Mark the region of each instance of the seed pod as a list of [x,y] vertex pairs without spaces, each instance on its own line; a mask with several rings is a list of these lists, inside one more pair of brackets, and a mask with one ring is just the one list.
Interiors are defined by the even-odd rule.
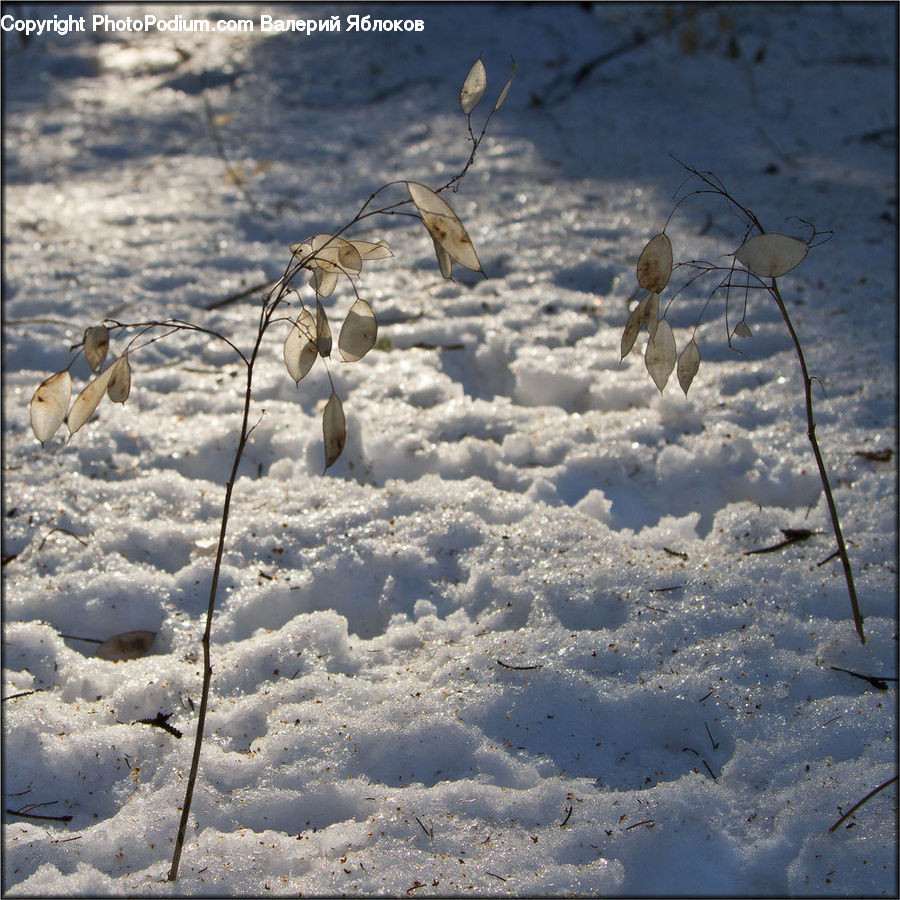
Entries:
[[673,268],[673,256],[671,243],[666,233],[660,233],[653,237],[645,247],[640,255],[637,266],[637,278],[641,287],[651,292],[661,293],[667,285]]
[[686,397],[693,379],[699,369],[700,359],[699,347],[692,338],[682,352],[678,360],[677,369],[677,375],[679,383]]
[[808,245],[802,241],[780,234],[771,232],[751,237],[734,254],[735,258],[753,273],[762,278],[777,278],[789,272],[804,260],[808,252]]
[[35,436],[42,444],[54,436],[65,417],[71,395],[72,381],[67,369],[52,375],[41,384],[35,392],[30,403],[30,416],[32,429]]
[[353,305],[347,315],[341,328],[339,339],[339,349],[344,361],[353,362],[359,360],[374,346],[377,338],[377,323],[374,312],[369,304],[364,300],[358,299]]
[[70,435],[76,433],[91,417],[105,394],[116,363],[113,363],[91,381],[76,398],[68,415],[67,422]]
[[333,391],[323,412],[323,433],[325,449],[325,469],[329,468],[340,456],[346,442],[346,425],[341,400]]
[[297,383],[309,372],[317,357],[318,353],[316,341],[316,325],[311,313],[305,308],[298,318],[297,322],[288,334],[283,347],[283,356],[288,372]]
[[460,104],[463,112],[468,115],[473,111],[484,95],[487,85],[487,77],[484,65],[480,56],[471,67],[463,84],[460,93]]
[[454,211],[441,197],[424,185],[414,182],[407,182],[409,193],[427,229],[433,238],[452,258],[465,267],[474,271],[483,272],[477,253],[467,232]]
[[83,341],[85,356],[91,370],[99,373],[106,358],[109,345],[109,332],[106,326],[102,325],[88,327],[85,331]]
[[659,321],[656,337],[649,340],[645,353],[645,364],[648,371],[661,393],[662,392],[676,363],[676,346],[673,332],[668,322],[665,318]]
[[373,260],[393,257],[393,254],[387,242],[382,239],[376,243],[365,241],[360,241],[354,240],[349,242],[358,252],[362,260]]
[[514,77],[517,70],[517,64],[513,59],[513,66],[510,74],[494,106],[493,111],[496,112],[504,102],[507,96]]
[[131,369],[127,352],[112,364],[110,377],[107,389],[107,395],[111,401],[124,404],[130,394],[131,378]]
[[[636,340],[637,336],[645,322],[650,305],[652,294],[648,294],[635,308],[630,315],[623,333],[621,344],[621,355],[620,359],[622,359],[630,353]],[[657,310],[658,308],[658,296],[657,298]]]
[[325,311],[321,303],[317,299],[316,308],[316,343],[319,354],[324,358],[329,358],[332,347],[332,337],[330,328]]

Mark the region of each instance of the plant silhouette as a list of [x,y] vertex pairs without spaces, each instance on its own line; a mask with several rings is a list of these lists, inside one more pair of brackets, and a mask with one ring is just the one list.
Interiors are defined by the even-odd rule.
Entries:
[[[477,134],[471,117],[487,89],[487,75],[480,56],[469,70],[460,92],[460,106],[466,117],[470,154],[458,173],[435,189],[414,181],[390,181],[369,195],[354,217],[333,233],[319,233],[290,246],[290,259],[280,277],[271,284],[262,299],[255,336],[248,352],[221,331],[179,319],[126,323],[111,319],[87,328],[68,365],[45,380],[35,391],[30,404],[31,425],[36,438],[43,444],[52,439],[65,421],[70,439],[91,417],[104,398],[124,404],[130,395],[132,376],[131,359],[143,348],[178,332],[198,332],[226,345],[244,368],[244,392],[234,457],[226,484],[203,636],[203,680],[191,765],[168,880],[176,881],[199,767],[212,676],[211,635],[221,566],[227,540],[231,500],[245,446],[262,419],[251,424],[254,373],[263,342],[272,327],[282,323],[288,328],[282,351],[287,373],[298,385],[320,357],[327,369],[331,392],[322,414],[325,471],[339,459],[346,441],[346,419],[328,365],[333,349],[332,332],[323,300],[329,298],[341,282],[349,284],[354,299],[340,330],[336,347],[343,361],[359,362],[377,342],[377,316],[369,303],[359,293],[358,280],[366,263],[394,256],[386,241],[357,240],[349,235],[357,227],[378,216],[408,215],[421,221],[433,242],[442,276],[451,279],[453,263],[484,274],[478,255],[464,225],[442,194],[455,191],[473,164],[490,122],[505,100],[516,71],[516,64]],[[72,402],[71,368],[82,353],[95,376]],[[120,353],[104,368],[113,336],[125,341]],[[306,285],[313,291],[315,305],[308,309],[299,291]]]

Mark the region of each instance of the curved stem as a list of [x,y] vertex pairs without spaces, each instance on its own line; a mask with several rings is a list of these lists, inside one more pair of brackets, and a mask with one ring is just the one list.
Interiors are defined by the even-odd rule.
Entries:
[[882,784],[871,791],[851,808],[848,812],[844,814],[828,829],[829,833],[833,832],[848,818],[857,810],[870,799],[886,788],[898,781],[898,776],[894,775]]
[[777,284],[777,280],[772,278],[771,293],[776,302],[791,336],[800,366],[803,379],[807,419],[807,433],[820,475],[845,576],[856,630],[862,643],[866,643],[863,627],[863,618],[860,612],[851,566],[841,529],[837,510],[824,461],[815,434],[815,423],[813,413],[811,380],[800,343],[789,316]]
[[202,640],[203,654],[203,681],[191,765],[170,870],[166,879],[171,882],[177,879],[179,864],[189,819],[193,794],[198,773],[212,675],[211,652],[211,631],[221,565],[224,553],[232,495],[243,453],[251,432],[256,426],[248,427],[252,395],[252,382],[254,366],[262,339],[268,323],[268,316],[264,313],[261,320],[257,338],[252,354],[247,364],[247,372],[241,429],[229,479],[226,485],[216,554],[207,610],[205,628]]

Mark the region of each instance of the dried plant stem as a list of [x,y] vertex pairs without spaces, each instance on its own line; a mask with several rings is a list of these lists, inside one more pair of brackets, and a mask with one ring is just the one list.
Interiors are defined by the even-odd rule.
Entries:
[[[232,496],[244,450],[254,426],[249,425],[254,367],[265,332],[272,320],[272,315],[286,293],[290,282],[292,266],[288,266],[284,277],[273,287],[262,308],[256,340],[250,358],[244,358],[246,366],[246,385],[243,404],[241,428],[232,466],[224,497],[219,535],[202,642],[203,654],[203,680],[190,770],[170,869],[167,878],[170,882],[176,880],[190,814],[192,799],[198,772],[212,675],[211,652],[211,631],[221,565],[224,554]],[[271,295],[277,291],[275,299],[271,301]]]
[[225,545],[231,501],[241,459],[251,430],[248,426],[251,401],[254,352],[248,370],[241,431],[235,454],[230,477],[226,485],[219,536],[207,610],[205,628],[202,640],[203,654],[203,681],[191,765],[170,869],[167,880],[172,882],[177,879],[179,864],[184,842],[199,765],[212,673],[210,645],[212,624],[219,577]]
[[871,791],[854,805],[848,812],[844,814],[828,829],[829,833],[833,832],[865,803],[880,792],[898,781],[898,776],[895,775]]
[[841,528],[838,514],[823,457],[816,438],[812,398],[812,380],[809,374],[802,348],[777,285],[777,280],[772,278],[771,293],[777,304],[791,337],[799,363],[803,379],[807,420],[807,433],[820,475],[844,572],[850,599],[855,627],[862,643],[866,643],[863,627],[863,620],[859,607],[852,570]]

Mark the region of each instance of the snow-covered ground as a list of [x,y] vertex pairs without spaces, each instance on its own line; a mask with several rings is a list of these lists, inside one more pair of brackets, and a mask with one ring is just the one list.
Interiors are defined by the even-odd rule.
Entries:
[[[896,784],[878,794],[831,834],[839,815],[896,772],[896,681],[884,689],[842,671],[897,677],[896,459],[897,427],[896,5],[419,4],[398,6],[110,6],[110,16],[342,18],[340,34],[130,32],[4,37],[4,809],[71,820],[3,816],[3,888],[9,895],[120,894],[896,895]],[[323,476],[321,409],[331,389],[321,362],[297,389],[282,365],[283,328],[272,329],[257,367],[253,434],[236,485],[213,637],[214,675],[206,744],[178,883],[165,884],[190,757],[202,663],[200,645],[221,506],[240,417],[242,371],[222,344],[179,333],[132,356],[133,391],[125,407],[105,403],[73,440],[34,441],[27,406],[38,383],[67,364],[84,328],[109,316],[132,323],[178,316],[221,331],[248,350],[255,334],[260,294],[207,311],[208,305],[281,274],[292,242],[342,226],[377,186],[401,178],[439,186],[463,166],[469,150],[457,91],[479,53],[487,66],[489,106],[516,58],[519,74],[453,204],[468,228],[488,275],[441,279],[427,233],[408,217],[373,219],[355,237],[389,240],[397,258],[366,265],[359,287],[380,318],[379,344],[361,363],[330,365],[350,430],[343,457]],[[817,422],[857,580],[868,644],[855,634],[826,507],[807,439],[799,368],[777,310],[762,294],[751,298],[741,356],[726,346],[724,302],[713,300],[696,335],[704,359],[687,399],[673,378],[661,397],[636,351],[619,363],[620,334],[637,294],[635,259],[665,223],[684,173],[668,154],[714,173],[771,229],[806,236],[794,215],[836,234],[780,283],[816,378]],[[682,206],[668,227],[677,259],[723,259],[740,241],[741,225],[718,199],[701,196]],[[95,641],[134,629],[157,633],[149,655],[120,663],[94,658]],[[423,32],[347,32],[349,14],[422,19]],[[668,315],[683,346],[706,298],[696,290],[678,296]],[[86,15],[103,8],[19,6],[16,16]],[[816,533],[774,553],[745,555],[778,542],[787,527]],[[326,304],[336,329],[353,296],[345,285]],[[89,374],[82,359],[72,368],[77,391]],[[159,716],[183,735],[137,722]]]

